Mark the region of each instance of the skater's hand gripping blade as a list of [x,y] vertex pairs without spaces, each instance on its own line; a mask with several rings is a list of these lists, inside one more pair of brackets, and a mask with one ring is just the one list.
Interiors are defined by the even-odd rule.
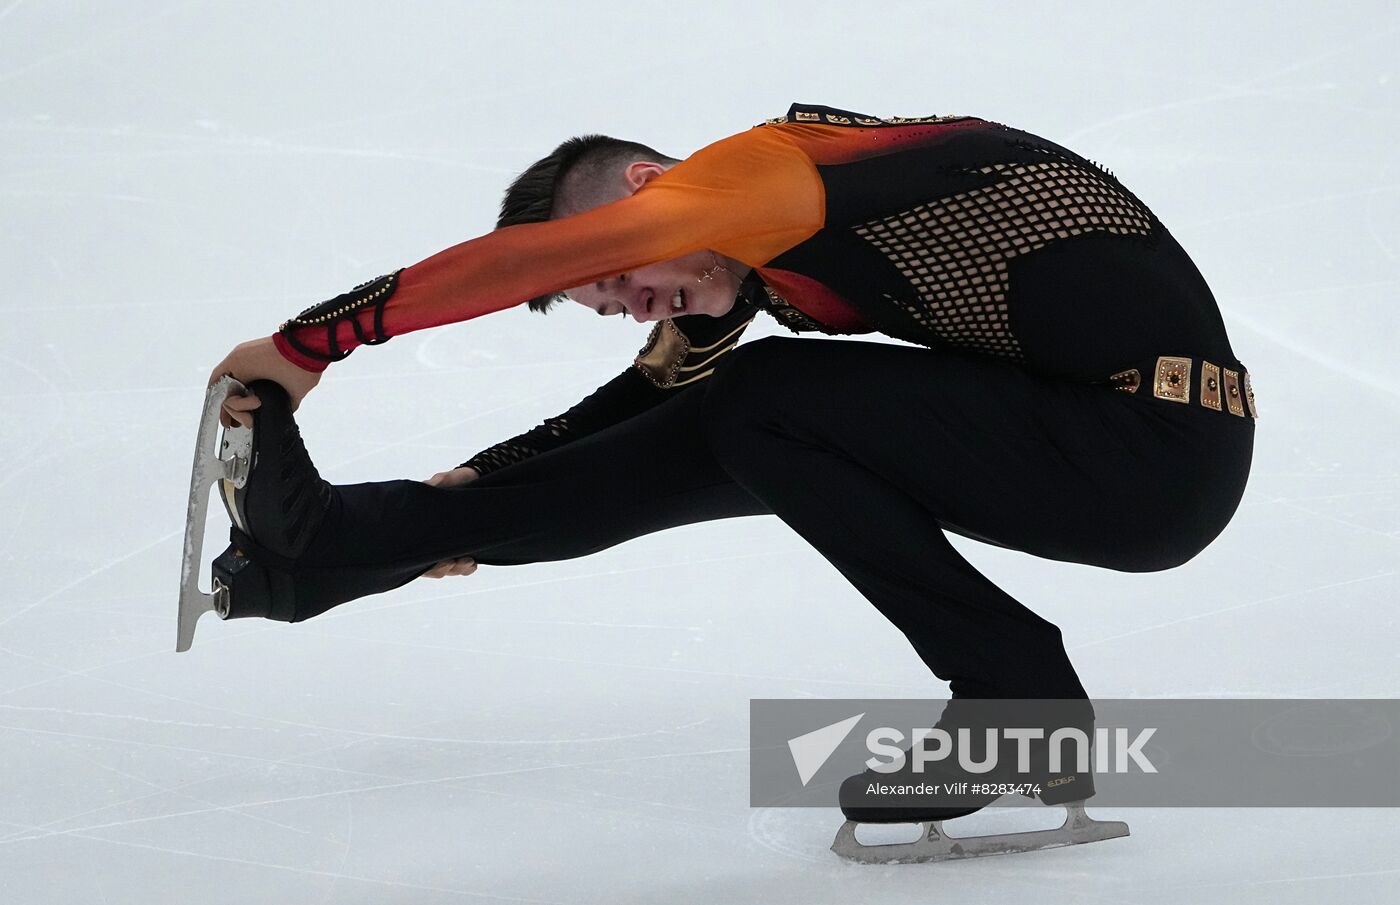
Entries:
[[217,609],[223,590],[217,582],[210,592],[200,591],[199,584],[202,548],[210,490],[217,483],[227,481],[221,488],[244,486],[250,467],[252,431],[244,428],[220,429],[220,412],[226,398],[231,395],[243,395],[247,392],[241,383],[230,377],[222,377],[208,388],[200,421],[193,466],[184,539],[177,630],[177,652],[187,651],[191,646],[196,624],[202,613]]
[[912,842],[874,845],[866,845],[857,840],[855,834],[857,823],[848,820],[839,830],[830,849],[842,858],[864,864],[893,864],[943,861],[1022,852],[1100,841],[1130,835],[1127,823],[1118,821],[1097,821],[1085,814],[1083,801],[1065,803],[1066,819],[1060,828],[1018,833],[953,838],[945,833],[941,820],[920,824],[920,838]]

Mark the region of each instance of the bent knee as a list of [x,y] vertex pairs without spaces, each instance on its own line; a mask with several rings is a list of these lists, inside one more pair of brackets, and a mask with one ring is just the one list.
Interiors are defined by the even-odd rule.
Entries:
[[804,391],[806,368],[799,361],[810,356],[806,348],[816,341],[779,337],[766,337],[737,347],[726,354],[716,367],[714,374],[705,382],[705,397],[701,406],[702,434],[719,457],[746,448],[756,436],[772,426],[784,410],[789,410]]
[[1173,538],[1154,544],[1138,544],[1115,552],[1114,560],[1105,564],[1117,571],[1137,573],[1162,572],[1179,567],[1196,557],[1204,547],[1194,540]]
[[815,347],[820,340],[770,336],[737,346],[723,356],[716,366],[714,375],[708,383],[707,394],[727,394],[762,385],[773,386],[802,366],[803,359],[812,359],[818,351]]

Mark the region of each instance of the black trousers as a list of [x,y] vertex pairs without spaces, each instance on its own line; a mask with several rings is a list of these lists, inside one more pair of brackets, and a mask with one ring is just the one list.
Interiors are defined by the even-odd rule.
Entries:
[[773,512],[812,545],[906,636],[933,672],[959,697],[1084,698],[1056,626],[1040,618],[976,570],[950,545],[945,530],[1042,557],[1128,571],[1156,571],[1183,564],[1213,540],[1233,516],[1244,490],[1253,449],[1253,420],[1093,385],[1044,379],[1010,363],[907,346],[826,339],[767,338],[734,349],[712,378],[638,417],[451,490],[405,481],[338,486],[324,525],[293,573],[299,621],[345,601],[402,585],[444,558],[469,554],[482,564],[511,565],[579,557],[670,526]]

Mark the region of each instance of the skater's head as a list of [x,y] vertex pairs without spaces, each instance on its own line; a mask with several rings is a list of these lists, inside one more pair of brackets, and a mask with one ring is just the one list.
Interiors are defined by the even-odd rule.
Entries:
[[[534,223],[575,215],[632,195],[680,161],[641,144],[595,134],[572,138],[559,145],[552,153],[529,167],[510,185],[502,201],[497,227]],[[603,315],[624,314],[642,322],[685,314],[725,314],[732,308],[742,264],[704,250],[679,258],[643,267],[587,286],[574,287],[534,298],[527,303],[532,310],[545,312],[562,300],[573,300]]]

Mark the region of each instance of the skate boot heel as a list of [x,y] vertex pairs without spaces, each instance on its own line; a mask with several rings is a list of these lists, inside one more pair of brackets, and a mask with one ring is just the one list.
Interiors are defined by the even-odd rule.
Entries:
[[291,578],[279,570],[266,568],[247,557],[237,544],[231,544],[212,564],[215,613],[223,620],[254,617],[265,618],[286,622],[294,622],[295,610]]
[[1040,792],[1038,797],[1043,804],[1051,806],[1064,805],[1070,802],[1082,801],[1095,795],[1094,780],[1091,772],[1084,773],[1063,773],[1050,776],[1040,781]]

